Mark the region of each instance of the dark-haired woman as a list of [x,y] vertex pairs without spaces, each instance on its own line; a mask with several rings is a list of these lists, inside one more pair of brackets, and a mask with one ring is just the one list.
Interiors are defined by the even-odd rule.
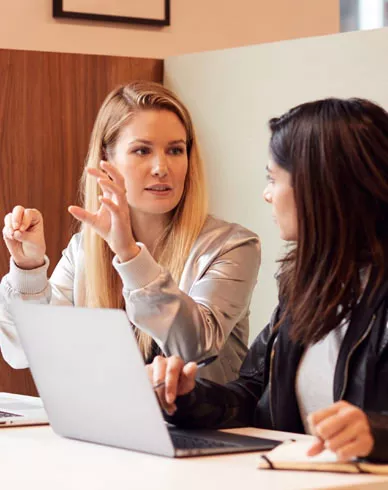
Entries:
[[282,238],[292,244],[282,261],[278,276],[280,302],[270,322],[254,342],[242,366],[239,379],[224,386],[195,378],[196,363],[184,364],[178,357],[156,358],[148,368],[152,383],[166,379],[166,387],[158,394],[162,405],[169,414],[169,421],[181,426],[214,428],[240,426],[251,426],[317,435],[317,439],[308,454],[317,454],[325,448],[333,450],[339,459],[347,460],[356,457],[368,457],[383,461],[388,460],[388,137],[388,112],[365,99],[326,99],[301,105],[270,121],[271,137],[270,146],[271,160],[268,166],[268,183],[263,196],[270,205]]

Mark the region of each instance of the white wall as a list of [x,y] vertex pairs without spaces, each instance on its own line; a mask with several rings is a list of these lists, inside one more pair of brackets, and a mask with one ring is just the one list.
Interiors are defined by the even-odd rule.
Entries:
[[275,263],[282,246],[277,230],[272,221],[270,207],[262,201],[262,191],[265,185],[265,168],[268,158],[268,137],[267,122],[270,117],[275,116],[302,102],[328,96],[348,97],[353,96],[370,98],[388,108],[388,67],[387,62],[388,28],[375,31],[366,31],[218,51],[168,58],[165,64],[165,83],[182,97],[193,114],[207,167],[211,197],[211,211],[225,219],[241,223],[259,234],[262,241],[262,265],[252,304],[251,340],[266,323],[277,300],[276,286],[273,277],[277,267]]
[[[237,2],[230,0],[171,0],[171,25],[163,28],[65,19],[53,19],[52,14],[52,0],[0,0],[0,48],[77,53],[160,58],[178,54],[245,45],[339,32],[339,5],[337,0],[241,0]],[[118,8],[120,4],[126,4],[129,0],[115,0],[114,5]],[[78,3],[85,5],[85,1],[73,0],[64,4],[68,5]]]

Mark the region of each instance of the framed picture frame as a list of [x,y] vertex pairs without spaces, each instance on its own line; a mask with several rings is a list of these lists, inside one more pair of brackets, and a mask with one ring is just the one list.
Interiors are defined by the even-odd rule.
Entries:
[[53,0],[53,18],[77,19],[97,21],[112,22],[157,26],[161,27],[170,25],[170,0],[142,0],[140,1],[132,0]]

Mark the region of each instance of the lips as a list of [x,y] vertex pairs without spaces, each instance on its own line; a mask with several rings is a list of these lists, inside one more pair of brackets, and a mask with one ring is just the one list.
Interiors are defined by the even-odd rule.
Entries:
[[155,184],[145,188],[145,190],[152,191],[160,192],[164,192],[172,190],[172,188],[170,185],[166,184]]

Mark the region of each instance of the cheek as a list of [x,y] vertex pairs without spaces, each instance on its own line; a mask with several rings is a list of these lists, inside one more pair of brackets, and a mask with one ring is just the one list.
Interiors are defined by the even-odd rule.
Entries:
[[185,182],[188,171],[188,162],[186,161],[182,161],[184,162],[180,162],[175,166],[173,171],[174,175],[175,183],[179,185],[181,187],[183,187]]
[[295,202],[292,193],[286,192],[279,195],[275,205],[277,218],[289,235],[288,239],[293,239],[296,232],[297,222],[297,216]]
[[272,199],[272,203],[275,211],[279,219],[284,219],[289,220],[293,216],[294,210],[294,206],[293,202],[290,198],[289,194],[281,189],[273,191]]
[[143,167],[139,165],[134,165],[129,162],[119,167],[119,169],[124,179],[128,198],[137,194],[142,190],[145,184],[145,178],[146,176]]

